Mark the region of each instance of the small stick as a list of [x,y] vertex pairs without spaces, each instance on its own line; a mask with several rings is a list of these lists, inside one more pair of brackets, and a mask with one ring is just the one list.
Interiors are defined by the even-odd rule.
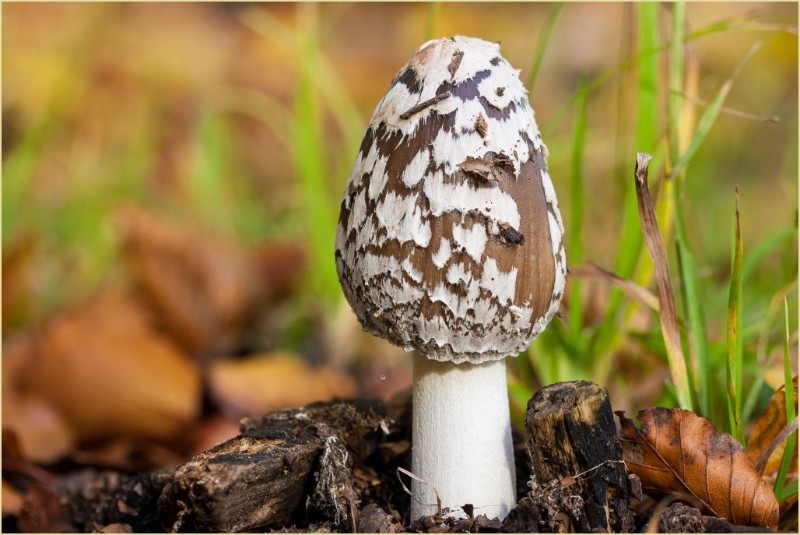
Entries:
[[451,97],[450,92],[444,92],[414,106],[399,116],[403,121],[408,119],[417,113],[445,99]]

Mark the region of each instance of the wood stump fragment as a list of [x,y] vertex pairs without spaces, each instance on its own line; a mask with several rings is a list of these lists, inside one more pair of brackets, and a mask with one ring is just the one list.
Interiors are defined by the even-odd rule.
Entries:
[[604,531],[627,532],[633,528],[633,514],[628,507],[632,486],[622,458],[607,390],[586,380],[553,384],[540,390],[529,401],[526,416],[527,443],[533,470],[531,497],[536,514],[528,513],[529,518],[539,516],[539,529],[572,532]]
[[306,507],[312,520],[355,531],[356,523],[357,495],[353,488],[352,467],[354,459],[362,459],[373,452],[387,424],[384,418],[375,412],[370,403],[341,402],[313,404],[299,409],[274,412],[260,419],[243,421],[240,435],[198,455],[177,469],[171,482],[167,484],[159,500],[159,511],[172,513],[168,519],[171,531],[204,531],[231,532],[252,531],[288,525],[298,507]]

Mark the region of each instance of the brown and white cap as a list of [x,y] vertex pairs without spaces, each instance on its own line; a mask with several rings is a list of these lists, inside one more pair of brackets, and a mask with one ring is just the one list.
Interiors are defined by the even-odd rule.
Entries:
[[499,44],[458,36],[425,42],[399,72],[371,118],[343,198],[336,240],[335,256],[338,275],[348,301],[365,329],[408,350],[417,349],[431,359],[476,363],[503,358],[523,351],[556,313],[564,289],[566,270],[562,222],[546,162],[546,151],[518,71],[499,55]]

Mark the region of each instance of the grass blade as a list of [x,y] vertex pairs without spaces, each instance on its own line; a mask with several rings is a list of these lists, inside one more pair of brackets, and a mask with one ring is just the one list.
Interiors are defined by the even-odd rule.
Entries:
[[433,39],[435,34],[436,21],[437,21],[440,8],[440,2],[431,2],[428,7],[426,19],[425,34],[425,40],[427,41]]
[[196,147],[193,170],[187,185],[192,205],[204,219],[218,229],[231,230],[232,219],[226,185],[226,181],[230,179],[228,175],[230,168],[230,148],[225,124],[211,113],[206,111],[201,118],[197,131]]
[[[659,64],[657,54],[643,56],[638,65],[636,129],[634,136],[635,151],[652,154],[656,152],[660,134],[658,124],[658,110]],[[636,223],[639,219],[637,204],[637,193],[635,188],[626,187],[627,192],[622,225],[623,232],[618,253],[616,271],[620,276],[630,278],[642,251],[642,229]],[[658,46],[658,5],[650,2],[639,4],[639,53],[655,50]]]
[[325,147],[321,138],[318,99],[316,94],[313,67],[318,64],[315,57],[317,51],[316,28],[312,19],[308,27],[299,37],[300,60],[301,64],[296,90],[295,116],[292,131],[292,141],[295,166],[303,193],[307,230],[310,239],[311,259],[311,268],[314,275],[313,280],[324,303],[335,303],[340,294],[338,279],[332,257],[334,246],[336,219],[329,201],[328,184],[322,157],[325,153]]
[[[362,139],[365,122],[340,76],[325,56],[317,50],[314,54],[303,53],[303,47],[294,47],[297,40],[297,32],[265,8],[253,8],[243,12],[241,21],[255,32],[292,54],[299,52],[303,57],[299,59],[313,75],[309,79],[326,103],[328,108],[345,137],[345,151],[348,156],[345,172],[342,177],[340,185],[344,188],[344,182],[351,163],[350,158],[355,157]],[[315,9],[300,5],[300,9]]]
[[[784,305],[785,331],[783,343],[784,371],[784,381],[786,422],[796,421],[795,398],[795,383],[793,379],[789,346],[789,319],[788,302],[784,297]],[[795,457],[795,445],[798,438],[796,429],[788,438],[779,470],[775,482],[774,488],[779,504],[793,494],[797,493],[797,486],[788,489],[784,486],[792,461]]]
[[693,378],[692,382],[697,396],[700,413],[705,416],[711,416],[711,369],[708,352],[708,341],[705,323],[705,315],[698,276],[696,262],[688,244],[688,239],[680,203],[680,189],[676,183],[674,191],[676,209],[674,222],[677,256],[685,314],[690,329],[688,338],[693,359]]
[[684,48],[685,2],[676,2],[673,6],[673,17],[672,34],[669,57],[669,74],[668,115],[667,129],[669,134],[669,147],[670,161],[675,161],[680,153],[680,128],[682,121],[683,100],[678,92],[682,91],[684,84]]
[[[637,5],[639,14],[638,31],[638,43],[636,127],[634,133],[634,147],[637,152],[655,153],[659,140],[658,119],[658,99],[659,75],[658,56],[652,52],[658,48],[658,6],[653,3],[643,3]],[[614,269],[617,275],[625,279],[633,279],[636,266],[643,253],[642,230],[638,224],[639,218],[636,192],[626,179],[623,186],[625,192],[622,210],[621,232]],[[595,354],[607,354],[619,338],[619,326],[618,322],[619,310],[623,303],[623,295],[618,291],[613,290],[605,317],[598,332],[595,347]],[[602,383],[608,380],[600,371],[595,379]]]
[[[586,140],[586,98],[581,98],[576,103],[576,112],[574,124],[573,143],[571,159],[571,171],[569,179],[569,227],[570,231],[567,236],[568,242],[568,265],[579,265],[583,260],[583,250],[582,237],[584,206],[584,177],[583,162]],[[571,337],[577,340],[580,334],[582,323],[581,283],[578,279],[573,279],[570,285],[570,299],[568,313],[568,323]]]
[[741,277],[743,252],[738,201],[738,187],[735,196],[735,212],[732,245],[732,263],[728,307],[727,338],[726,349],[728,404],[728,409],[731,434],[744,444],[744,434],[741,420],[742,398],[742,349],[739,328],[741,318],[742,302],[742,281]]
[[[670,173],[674,177],[667,182],[671,185],[672,218],[684,314],[690,327],[687,335],[690,360],[689,370],[691,383],[698,402],[700,414],[709,416],[711,411],[710,370],[705,318],[695,260],[690,248],[684,219],[682,199],[682,187],[685,180],[685,172]],[[679,2],[673,5],[673,25],[670,52],[669,87],[668,106],[669,162],[676,162],[684,148],[686,127],[693,122],[690,117],[684,114],[684,101],[682,91],[685,85],[694,87],[697,78],[689,76],[684,82],[685,2]]]
[[532,94],[549,40],[558,18],[564,6],[563,2],[558,2],[550,12],[543,26],[542,32],[540,34],[533,62],[526,86],[530,94]]
[[673,291],[670,279],[666,248],[658,228],[658,224],[648,188],[648,174],[647,167],[651,158],[650,154],[638,153],[636,162],[635,183],[640,219],[646,245],[654,265],[659,293],[661,328],[666,348],[669,367],[680,407],[689,410],[694,410],[686,365],[681,344]]
[[[763,23],[752,22],[745,17],[738,16],[713,23],[685,35],[684,43],[688,43],[710,35],[734,31],[785,32],[796,36],[798,32],[796,27],[783,24]],[[669,49],[672,43],[667,43],[649,50],[640,51],[635,55],[622,61],[598,75],[582,90],[589,95],[615,76],[643,59]],[[541,129],[545,138],[549,138],[554,128],[563,123],[564,116],[572,107],[577,96],[576,92],[551,116],[551,118]]]
[[6,158],[3,166],[2,195],[2,238],[5,243],[9,242],[22,217],[25,212],[24,207],[32,179],[40,159],[42,150],[55,130],[57,122],[51,119],[49,114],[44,114],[44,117],[29,128],[20,142]]
[[729,78],[725,81],[717,94],[700,119],[694,134],[687,149],[673,167],[671,172],[672,176],[679,172],[688,164],[707,135],[720,113],[722,105],[731,89],[735,80],[738,76],[746,63],[760,47],[761,42],[756,42],[737,65]]
[[788,246],[789,242],[797,242],[797,228],[790,227],[779,230],[765,237],[751,248],[748,253],[748,257],[744,260],[742,270],[742,277],[743,281],[747,281],[762,261],[767,256],[781,246]]

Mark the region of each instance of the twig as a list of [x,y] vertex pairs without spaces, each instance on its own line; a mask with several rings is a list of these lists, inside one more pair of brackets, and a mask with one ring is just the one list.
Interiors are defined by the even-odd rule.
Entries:
[[417,113],[445,99],[451,97],[450,92],[444,92],[414,106],[399,116],[403,121],[408,119]]

